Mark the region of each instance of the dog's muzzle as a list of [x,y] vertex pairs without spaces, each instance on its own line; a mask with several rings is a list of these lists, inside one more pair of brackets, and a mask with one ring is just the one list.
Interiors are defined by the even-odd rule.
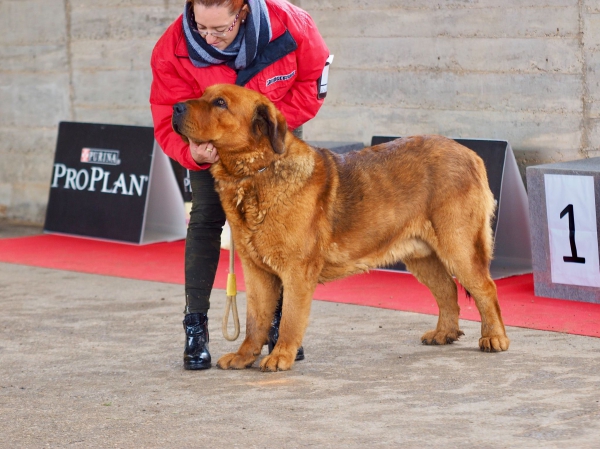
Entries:
[[180,126],[187,113],[187,105],[181,101],[180,103],[176,103],[173,107],[172,124],[173,128],[176,132],[181,134],[180,130],[181,126]]

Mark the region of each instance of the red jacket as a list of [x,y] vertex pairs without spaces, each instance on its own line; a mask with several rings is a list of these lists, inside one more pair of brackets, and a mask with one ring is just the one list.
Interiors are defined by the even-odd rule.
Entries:
[[189,146],[171,129],[172,105],[178,102],[200,97],[206,88],[214,84],[225,83],[244,85],[267,96],[285,116],[290,129],[295,129],[315,116],[324,100],[317,98],[317,80],[321,76],[329,52],[311,17],[305,11],[283,0],[266,0],[272,29],[272,39],[260,56],[261,64],[253,69],[243,70],[238,73],[233,69],[223,64],[200,68],[195,67],[190,61],[184,37],[181,16],[171,24],[157,43],[152,53],[151,64],[153,76],[150,98],[156,140],[167,155],[191,170],[207,169],[209,164],[198,165],[191,156]]

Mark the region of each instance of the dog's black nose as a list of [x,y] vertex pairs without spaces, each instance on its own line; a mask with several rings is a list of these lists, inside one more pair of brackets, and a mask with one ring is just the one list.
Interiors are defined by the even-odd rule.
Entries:
[[186,111],[186,104],[184,103],[175,103],[177,104],[173,105],[173,111],[174,115],[181,115],[185,113]]

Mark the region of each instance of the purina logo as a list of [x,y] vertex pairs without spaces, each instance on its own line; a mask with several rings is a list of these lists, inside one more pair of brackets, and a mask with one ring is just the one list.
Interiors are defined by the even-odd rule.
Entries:
[[120,165],[121,163],[119,150],[102,149],[90,148],[82,148],[81,157],[80,162],[85,163],[111,165]]

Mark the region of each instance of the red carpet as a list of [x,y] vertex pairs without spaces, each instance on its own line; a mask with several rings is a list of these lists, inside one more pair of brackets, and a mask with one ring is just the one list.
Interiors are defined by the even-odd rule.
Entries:
[[[57,235],[40,235],[31,237],[0,239],[0,262],[4,262],[111,276],[162,282],[183,284],[184,241],[138,246]],[[600,337],[600,304],[594,304],[533,296],[533,276],[529,274],[496,280],[505,325]],[[437,306],[434,299],[427,289],[416,281],[412,275],[385,271],[374,271],[367,274],[354,276],[317,287],[314,299],[437,315]],[[460,294],[461,319],[479,321],[479,316],[473,301]],[[228,251],[222,251],[215,287],[225,290],[228,268]],[[244,291],[244,285],[241,267],[238,260],[236,267],[238,291]]]

